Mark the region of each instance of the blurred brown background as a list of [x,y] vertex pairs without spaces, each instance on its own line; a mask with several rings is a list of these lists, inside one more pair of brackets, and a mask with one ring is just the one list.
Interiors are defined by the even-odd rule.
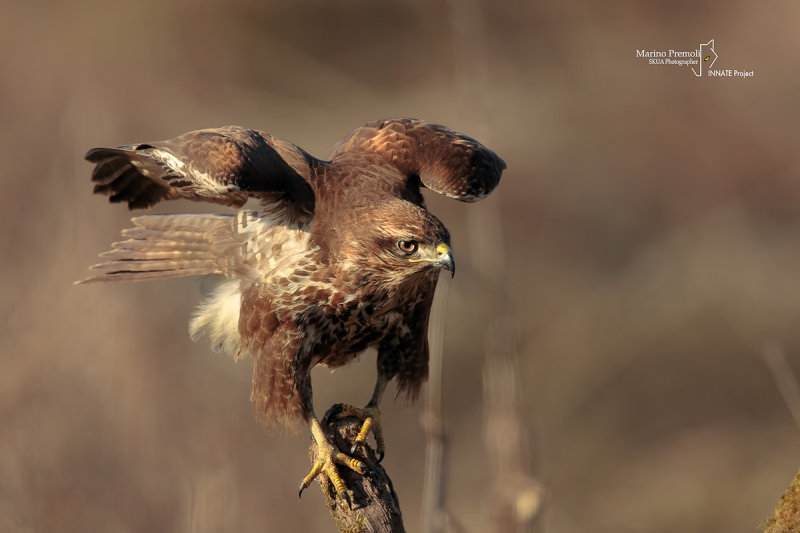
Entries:
[[[750,532],[767,516],[800,464],[800,430],[764,358],[765,349],[785,356],[782,377],[800,374],[800,192],[797,140],[800,45],[797,3],[699,3],[568,2],[544,7],[530,2],[312,1],[291,2],[215,1],[75,2],[3,2],[0,25],[2,229],[0,370],[0,531],[333,531],[318,488],[297,500],[296,487],[307,470],[306,437],[273,435],[256,424],[249,402],[250,361],[236,363],[188,340],[187,321],[198,296],[195,281],[72,287],[128,223],[128,211],[91,194],[90,167],[81,157],[88,148],[167,138],[191,129],[232,124],[262,128],[323,158],[339,138],[364,121],[408,115],[442,123],[479,139],[504,157],[509,167],[497,192],[483,203],[467,205],[428,195],[430,206],[451,229],[460,272],[449,286],[444,336],[444,413],[449,434],[447,508],[467,532],[486,531],[492,519],[488,495],[492,474],[483,436],[484,338],[498,312],[519,324],[518,380],[531,472],[549,491],[537,528],[549,532]],[[390,394],[384,404],[388,449],[386,460],[410,530],[419,529],[424,446],[418,405],[393,402]],[[696,78],[686,67],[650,65],[634,57],[636,49],[691,49],[713,37],[719,57],[715,67],[755,70],[754,79]],[[319,412],[336,401],[366,402],[371,390],[375,358],[368,354],[358,366],[334,373],[315,372],[315,398]],[[172,203],[156,211],[215,210],[214,206]]]

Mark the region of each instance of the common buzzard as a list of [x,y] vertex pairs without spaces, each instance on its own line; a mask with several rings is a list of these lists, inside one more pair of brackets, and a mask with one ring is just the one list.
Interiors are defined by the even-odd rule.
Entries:
[[289,425],[305,421],[319,449],[319,458],[301,485],[301,493],[321,471],[326,473],[340,496],[346,494],[335,463],[365,474],[365,465],[329,444],[313,409],[310,370],[318,363],[332,368],[346,364],[368,347],[377,347],[378,376],[372,397],[364,409],[348,406],[345,411],[365,421],[356,444],[362,444],[370,430],[375,434],[378,456],[384,456],[379,403],[388,382],[396,378],[399,390],[414,398],[428,374],[427,326],[439,270],[455,270],[449,234],[443,223],[425,209],[421,187],[470,203],[486,197],[498,183],[505,164],[497,155],[473,139],[439,125],[412,119],[392,119],[365,124],[339,143],[327,160],[316,159],[295,145],[260,131],[233,126],[189,132],[171,140],[89,150],[85,158],[96,165],[93,171],[94,192],[109,195],[111,202],[127,202],[130,209],[148,207],[160,201],[181,198],[204,200],[240,209],[251,196],[260,202],[258,207],[229,214],[180,214],[139,216],[104,256],[106,262],[91,267],[99,273],[78,283],[148,280],[198,275],[221,275],[222,280],[198,308],[190,323],[191,338],[208,337],[214,349],[254,357],[252,397],[258,417],[270,424]]

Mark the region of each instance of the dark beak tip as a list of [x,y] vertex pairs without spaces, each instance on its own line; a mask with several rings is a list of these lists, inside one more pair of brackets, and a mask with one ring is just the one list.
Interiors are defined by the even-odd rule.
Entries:
[[455,271],[455,260],[453,255],[449,248],[445,243],[441,243],[437,248],[437,252],[439,252],[437,260],[437,264],[438,268],[450,271],[451,279],[454,277]]
[[447,254],[449,255],[449,259],[447,268],[450,272],[451,276],[451,279],[453,279],[455,274],[455,262],[453,257],[452,254]]

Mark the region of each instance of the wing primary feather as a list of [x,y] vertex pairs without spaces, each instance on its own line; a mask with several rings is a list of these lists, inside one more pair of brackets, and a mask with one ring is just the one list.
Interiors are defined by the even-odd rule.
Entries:
[[181,198],[211,202],[239,208],[252,196],[259,198],[272,215],[288,224],[307,225],[313,215],[315,202],[314,192],[310,184],[318,161],[296,146],[265,133],[236,126],[192,131],[169,140],[121,146],[117,148],[93,148],[86,153],[86,159],[96,165],[92,174],[95,193],[109,195],[110,202],[127,202],[130,209],[144,208],[163,200]]

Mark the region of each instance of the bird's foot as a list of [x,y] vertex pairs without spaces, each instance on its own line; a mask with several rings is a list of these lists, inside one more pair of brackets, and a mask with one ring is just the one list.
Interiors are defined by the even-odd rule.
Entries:
[[332,444],[324,439],[315,439],[317,446],[317,457],[311,470],[301,483],[298,496],[302,496],[304,489],[308,487],[317,476],[321,475],[329,481],[333,486],[338,496],[347,502],[348,506],[352,507],[351,501],[344,483],[337,469],[336,464],[343,465],[358,473],[363,475],[369,472],[368,468],[364,463],[341,452]]
[[359,408],[348,404],[336,404],[326,415],[327,418],[334,417],[338,419],[349,417],[356,417],[364,422],[351,448],[350,453],[355,454],[358,448],[364,446],[366,439],[370,432],[374,433],[376,444],[376,449],[377,459],[379,463],[383,460],[385,453],[385,445],[381,421],[381,414],[378,406],[370,404],[363,408]]

